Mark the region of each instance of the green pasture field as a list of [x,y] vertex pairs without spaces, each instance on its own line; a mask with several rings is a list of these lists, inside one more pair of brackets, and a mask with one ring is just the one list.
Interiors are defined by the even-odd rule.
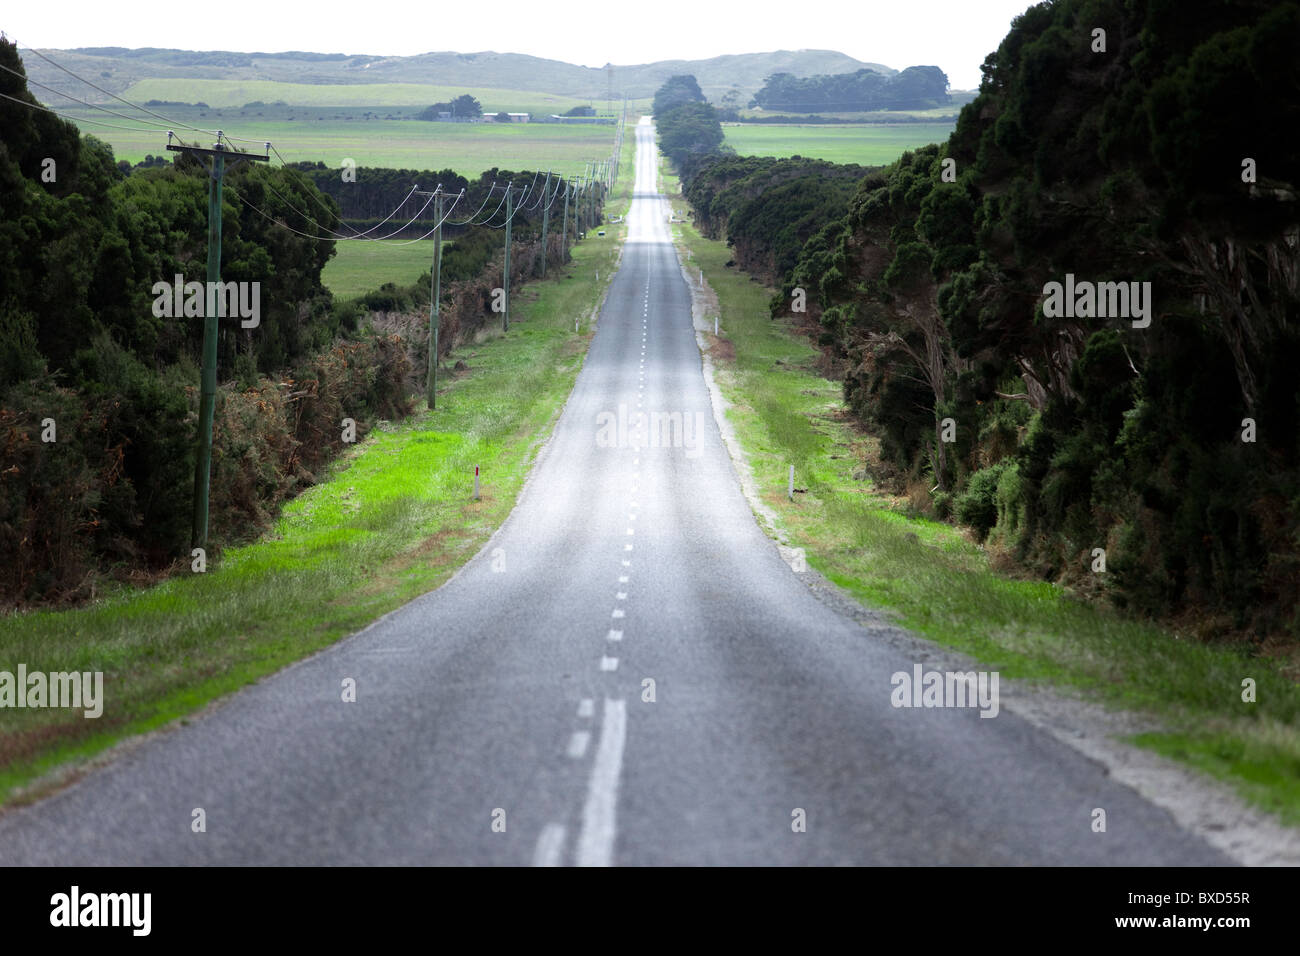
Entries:
[[889,164],[907,150],[946,140],[956,126],[950,123],[851,125],[746,125],[724,124],[725,142],[741,155],[788,157],[796,155],[840,163],[853,163],[872,166]]
[[485,112],[561,113],[575,106],[588,105],[603,109],[604,101],[594,101],[535,91],[485,88],[472,88],[410,83],[347,84],[312,84],[277,81],[171,78],[145,78],[131,85],[123,95],[126,100],[141,104],[151,99],[190,103],[203,102],[214,108],[235,107],[258,101],[269,104],[279,101],[292,105],[369,107],[374,106],[416,106],[422,108],[467,93],[480,101]]
[[[412,241],[404,240],[388,240],[376,242],[358,241],[340,241],[335,243],[335,253],[323,270],[322,281],[337,299],[353,298],[377,289],[385,283],[391,282],[401,286],[412,284],[431,268],[434,239]],[[444,253],[451,244],[444,240]]]
[[[490,169],[550,169],[561,175],[580,174],[588,162],[607,157],[613,148],[615,126],[576,126],[553,124],[444,123],[412,120],[360,119],[346,120],[321,116],[317,119],[273,120],[249,119],[223,111],[209,111],[207,117],[161,106],[158,111],[194,126],[216,129],[252,142],[236,142],[256,152],[263,152],[262,142],[270,141],[286,162],[319,161],[338,167],[345,158],[354,160],[359,168],[451,169],[471,179]],[[85,123],[81,130],[111,144],[117,159],[139,163],[149,154],[165,156],[166,130],[122,130]],[[127,122],[85,109],[64,111],[75,120],[90,119],[127,126]],[[178,129],[187,141],[204,142],[204,134]]]

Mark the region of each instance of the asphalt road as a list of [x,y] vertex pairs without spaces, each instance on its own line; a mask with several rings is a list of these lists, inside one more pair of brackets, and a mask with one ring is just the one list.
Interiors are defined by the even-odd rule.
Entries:
[[[690,314],[690,296],[671,245],[655,183],[652,129],[637,128],[637,176],[628,242],[575,389],[511,516],[484,550],[448,583],[328,650],[234,695],[201,718],[155,737],[43,802],[0,815],[0,864],[1223,864],[1231,862],[1086,758],[1004,709],[990,720],[971,707],[896,708],[890,676],[917,664],[814,596],[755,523],[713,419]],[[652,448],[637,441],[637,411],[668,424]],[[1107,831],[1093,832],[1094,807],[1106,810]],[[342,700],[346,678],[356,680],[356,702]],[[206,832],[192,832],[196,807],[204,811]]]

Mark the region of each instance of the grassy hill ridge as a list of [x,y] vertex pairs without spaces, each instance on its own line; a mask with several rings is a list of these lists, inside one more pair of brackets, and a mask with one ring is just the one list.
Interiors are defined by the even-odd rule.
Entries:
[[[45,50],[55,61],[118,95],[143,79],[158,78],[280,81],[321,85],[417,83],[424,85],[500,88],[541,92],[583,99],[604,99],[612,82],[606,67],[592,68],[524,54],[485,51],[474,53],[435,52],[403,57],[292,52],[251,53],[144,48],[90,47],[67,50]],[[860,61],[841,53],[827,50],[784,50],[724,56],[701,60],[667,60],[646,64],[613,66],[612,89],[635,99],[649,98],[669,76],[679,73],[694,73],[706,95],[716,98],[735,87],[746,100],[762,86],[765,77],[776,72],[789,72],[798,76],[844,73],[870,67],[887,74],[898,72],[888,66]],[[23,58],[30,79],[88,100],[107,99],[34,55]]]

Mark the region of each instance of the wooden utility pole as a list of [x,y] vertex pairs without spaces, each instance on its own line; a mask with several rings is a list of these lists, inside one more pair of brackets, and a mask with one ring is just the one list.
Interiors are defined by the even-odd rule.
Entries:
[[574,237],[575,245],[583,232],[583,201],[585,197],[586,184],[585,171],[583,176],[578,178],[575,190],[575,203],[574,220],[575,228]]
[[565,180],[564,185],[565,191],[565,195],[562,236],[562,262],[568,262],[568,234],[567,229],[569,217],[569,199],[572,186],[570,180]]
[[[544,279],[546,275],[548,253],[547,246],[547,242],[549,222],[549,214],[550,202],[546,201],[543,210],[543,217],[541,238],[542,252],[542,256],[541,277]],[[543,193],[543,200],[545,201],[549,193],[549,186],[551,178],[551,172],[548,170]]]
[[217,382],[216,372],[218,320],[215,287],[220,281],[222,223],[222,190],[227,155],[234,160],[269,161],[270,144],[267,142],[267,155],[261,156],[228,149],[222,142],[223,132],[218,130],[217,141],[211,149],[185,145],[173,145],[170,141],[174,134],[169,130],[167,150],[193,155],[206,165],[210,159],[208,217],[207,283],[205,288],[204,329],[201,363],[198,448],[194,490],[191,548],[206,548],[208,532],[212,432]]
[[433,257],[431,268],[431,298],[428,340],[429,354],[426,381],[427,403],[430,410],[436,407],[436,394],[440,323],[440,270],[441,248],[442,206],[441,184],[432,192],[415,189],[412,194],[432,197],[436,222]]
[[503,331],[508,331],[509,325],[508,319],[509,305],[510,269],[512,235],[511,231],[513,215],[512,194],[512,185],[508,183],[506,193],[505,249],[504,254],[503,289]]

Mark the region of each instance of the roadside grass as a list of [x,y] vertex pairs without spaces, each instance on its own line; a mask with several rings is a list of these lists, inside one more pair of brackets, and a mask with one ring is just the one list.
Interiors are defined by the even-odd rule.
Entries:
[[[732,255],[725,243],[702,239],[689,223],[672,227],[692,271],[701,267],[720,304],[722,338],[733,348],[714,351],[719,386],[732,407],[727,413],[747,454],[764,501],[776,512],[793,545],[805,548],[808,564],[867,604],[890,610],[903,627],[974,657],[1003,676],[1073,686],[1096,700],[1155,716],[1163,730],[1134,736],[1129,741],[1197,767],[1229,783],[1246,799],[1292,825],[1300,825],[1300,689],[1269,660],[1253,655],[1245,647],[1185,640],[1169,630],[1079,600],[1052,583],[1010,578],[993,571],[989,554],[953,526],[909,517],[894,509],[892,500],[855,475],[872,440],[854,427],[845,414],[840,387],[816,374],[811,344],[768,316],[771,291],[725,263]],[[795,465],[796,487],[806,489],[792,504],[786,497],[787,468]],[[1243,679],[1256,681],[1256,703],[1243,703]],[[673,202],[683,204],[675,177],[664,176]]]
[[[335,244],[335,254],[326,264],[322,273],[322,282],[332,292],[336,299],[354,298],[377,289],[385,283],[391,282],[401,286],[411,285],[431,269],[434,239],[414,241],[382,240],[376,242],[340,241]],[[444,253],[451,246],[451,241],[444,241]]]
[[[159,727],[340,639],[440,583],[474,554],[509,513],[539,447],[573,386],[589,336],[573,333],[574,316],[586,319],[598,305],[618,257],[618,239],[591,235],[573,250],[573,263],[554,270],[548,281],[528,283],[512,297],[514,321],[507,336],[495,330],[449,356],[448,365],[463,359],[469,370],[443,373],[436,412],[421,411],[401,422],[383,423],[332,466],[327,477],[286,505],[273,530],[256,543],[228,550],[202,574],[185,573],[146,590],[120,591],[91,606],[70,611],[11,614],[0,617],[0,668],[14,672],[21,661],[30,672],[104,671],[104,710],[97,720],[66,709],[6,709],[0,728],[0,804],[35,797],[56,778],[38,779],[55,768],[71,770],[123,738]],[[472,500],[473,468],[482,468],[482,499]],[[599,269],[600,284],[586,278]]]
[[933,143],[946,141],[956,125],[952,123],[896,123],[869,125],[746,125],[724,124],[725,144],[734,148],[739,155],[787,157],[796,155],[839,163],[853,163],[873,166],[890,164],[904,152]]

